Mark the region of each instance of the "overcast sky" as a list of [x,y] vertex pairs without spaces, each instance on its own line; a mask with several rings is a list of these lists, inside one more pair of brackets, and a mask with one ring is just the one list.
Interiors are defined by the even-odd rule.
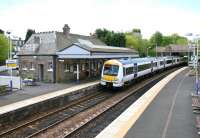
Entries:
[[0,28],[4,30],[11,30],[13,35],[18,36],[24,38],[28,28],[34,29],[38,32],[47,31],[62,31],[63,24],[69,24],[72,33],[87,35],[93,32],[97,28],[105,28],[116,31],[129,31],[135,28],[140,28],[144,37],[147,38],[152,35],[155,31],[159,31],[165,35],[169,35],[173,33],[178,33],[181,35],[191,32],[196,33],[200,33],[200,0],[0,0]]

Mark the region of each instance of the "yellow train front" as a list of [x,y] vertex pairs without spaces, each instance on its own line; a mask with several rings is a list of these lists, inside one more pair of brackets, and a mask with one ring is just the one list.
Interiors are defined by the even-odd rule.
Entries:
[[122,63],[121,63],[117,60],[109,60],[105,62],[102,70],[101,79],[101,84],[102,86],[115,87],[122,87],[123,85],[123,80],[122,82],[123,76],[123,68]]

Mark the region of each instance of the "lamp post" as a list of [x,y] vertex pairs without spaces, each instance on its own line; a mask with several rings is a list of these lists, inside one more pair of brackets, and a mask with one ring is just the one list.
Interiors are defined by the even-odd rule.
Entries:
[[198,37],[196,40],[196,69],[195,67],[196,73],[196,93],[198,96],[199,92],[198,94],[199,88],[199,84],[198,71]]
[[[7,55],[11,55],[7,57],[9,58],[7,59],[12,60],[12,48],[11,37],[10,33],[11,35],[11,31],[7,31],[7,32],[9,39],[9,48],[8,53],[11,53]],[[10,91],[12,92],[13,85],[12,80],[12,73],[13,75],[12,71],[12,67],[10,67]]]

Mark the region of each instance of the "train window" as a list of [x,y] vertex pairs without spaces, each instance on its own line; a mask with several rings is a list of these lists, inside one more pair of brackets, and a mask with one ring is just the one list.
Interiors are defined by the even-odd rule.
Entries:
[[151,67],[151,64],[145,64],[143,65],[139,65],[138,68],[138,72],[141,71],[148,69],[152,68]]
[[157,62],[154,62],[153,65],[153,67],[157,67]]
[[134,74],[133,73],[133,67],[130,67],[126,68],[126,75]]
[[117,76],[118,74],[119,66],[115,65],[105,65],[104,68],[104,75],[106,75]]
[[167,59],[166,64],[171,64],[172,62],[172,60],[168,60]]
[[164,65],[164,61],[160,61],[160,66]]

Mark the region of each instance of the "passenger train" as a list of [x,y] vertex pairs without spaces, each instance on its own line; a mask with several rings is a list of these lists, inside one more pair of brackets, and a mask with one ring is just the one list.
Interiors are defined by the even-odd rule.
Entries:
[[163,69],[168,68],[172,66],[178,65],[178,64],[182,63],[182,59],[179,57],[161,57],[157,58],[144,58],[124,59],[115,59],[106,61],[103,66],[101,76],[101,84],[102,86],[117,87],[123,87],[126,83],[130,82],[130,81],[149,74],[156,72]]

